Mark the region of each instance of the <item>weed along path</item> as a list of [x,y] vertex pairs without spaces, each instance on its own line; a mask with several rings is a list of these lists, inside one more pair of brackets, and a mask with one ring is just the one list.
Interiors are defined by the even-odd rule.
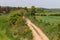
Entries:
[[33,36],[33,40],[49,40],[49,39],[42,31],[42,30],[35,25],[28,19],[26,19],[26,23],[28,26],[32,31]]

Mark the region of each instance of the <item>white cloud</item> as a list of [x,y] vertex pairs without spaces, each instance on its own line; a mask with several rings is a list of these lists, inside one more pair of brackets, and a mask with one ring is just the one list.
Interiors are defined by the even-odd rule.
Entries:
[[42,7],[51,8],[55,8],[53,7],[58,8],[60,8],[60,0],[0,0],[0,5],[2,5],[6,6],[4,5],[9,6],[25,6],[29,7],[33,5],[38,7]]

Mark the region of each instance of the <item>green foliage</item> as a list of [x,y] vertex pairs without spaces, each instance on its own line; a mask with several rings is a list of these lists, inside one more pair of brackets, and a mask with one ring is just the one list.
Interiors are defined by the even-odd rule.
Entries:
[[36,10],[35,6],[33,6],[29,9],[30,15],[34,16],[36,12]]
[[[8,19],[8,23],[10,27],[10,32],[14,38],[18,38],[18,39],[23,38],[24,39],[27,38],[27,40],[32,40],[32,34],[30,29],[29,31],[29,29],[25,23],[26,23],[25,19],[22,17],[26,14],[23,14],[26,12],[22,10],[18,10],[13,12],[9,15]],[[28,37],[28,35],[29,35],[29,36]],[[21,40],[22,40],[22,39],[21,39]]]
[[43,13],[45,11],[41,8],[36,8],[36,13]]
[[17,40],[13,38],[10,33],[8,29],[8,24],[7,19],[7,15],[4,15],[0,16],[0,40]]
[[35,16],[35,20],[33,17],[30,17],[30,20],[42,29],[47,36],[48,36],[50,40],[60,40],[60,22],[59,24],[60,20],[60,16]]
[[23,24],[22,20],[23,22],[23,16],[24,16],[26,11],[22,9],[20,10],[18,10],[11,12],[9,16],[8,15],[8,19],[9,25],[14,25],[18,23],[16,22],[22,22]]
[[0,18],[0,40],[32,40],[33,37],[32,36],[31,30],[29,29],[25,23],[25,19],[24,21],[23,16],[25,16],[25,10],[24,12],[22,8],[21,10],[17,10],[12,12],[8,15],[1,15]]

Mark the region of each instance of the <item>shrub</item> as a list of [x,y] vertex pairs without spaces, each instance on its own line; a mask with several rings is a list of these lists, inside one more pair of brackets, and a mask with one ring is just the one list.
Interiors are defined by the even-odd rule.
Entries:
[[[9,15],[9,17],[8,17],[8,23],[9,23],[9,26],[12,26],[10,27],[10,32],[14,38],[19,38],[20,39],[22,37],[22,38],[27,38],[28,40],[32,39],[32,33],[31,33],[31,30],[30,31],[26,24],[25,24],[25,19],[23,19],[23,15],[22,15],[22,12],[21,12],[19,10],[18,11],[11,12],[11,14]],[[23,13],[24,14],[24,13]],[[29,35],[29,36],[28,35]],[[29,39],[28,38],[29,38]]]
[[43,21],[41,18],[40,20],[41,24]]
[[51,25],[50,22],[47,22],[46,25]]
[[60,16],[60,14],[51,14],[48,16]]
[[39,16],[48,16],[46,14],[42,14]]
[[[20,10],[16,10],[16,11],[11,12],[8,18],[8,22],[10,26],[18,24],[16,23],[20,21],[21,23],[22,22],[23,24],[24,19],[22,19],[23,15],[23,14],[22,10],[20,13]],[[19,20],[19,21],[18,21],[18,20]]]
[[[18,31],[20,26],[20,28],[22,28],[25,24],[25,19],[24,21],[23,17],[19,11],[15,11],[13,12],[9,15],[8,20],[9,26],[11,26],[10,31],[10,32],[14,32],[14,34],[16,34],[15,30],[16,31]],[[21,29],[21,30],[22,30],[23,29]],[[17,33],[18,33],[19,32],[17,32]]]
[[60,26],[60,23],[57,25]]

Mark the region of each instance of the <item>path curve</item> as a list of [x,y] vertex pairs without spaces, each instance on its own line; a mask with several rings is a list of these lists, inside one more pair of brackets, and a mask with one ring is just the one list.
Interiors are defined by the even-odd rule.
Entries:
[[42,30],[35,25],[28,19],[26,19],[26,23],[28,26],[32,31],[33,36],[33,40],[49,40],[49,39],[42,31]]

